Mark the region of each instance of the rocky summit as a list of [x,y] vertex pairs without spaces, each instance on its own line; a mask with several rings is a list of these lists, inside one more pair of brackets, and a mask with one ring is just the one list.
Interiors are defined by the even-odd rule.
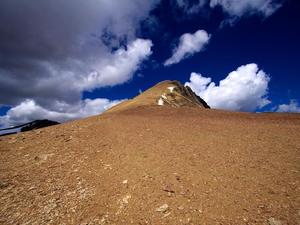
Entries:
[[122,110],[136,107],[141,106],[149,106],[153,105],[166,106],[171,106],[176,108],[184,106],[188,106],[204,108],[210,108],[206,102],[192,91],[190,87],[184,86],[178,81],[170,81],[166,80],[168,81],[163,81],[150,88],[133,99],[132,100],[128,100],[108,110],[110,112]]
[[0,224],[54,224],[77,225],[120,224],[164,224],[168,225],[195,224],[236,224],[259,224],[270,225],[289,224],[293,225],[300,224],[299,210],[300,206],[300,166],[299,156],[300,146],[300,114],[227,112],[208,108],[207,104],[189,89],[174,81],[166,81],[156,85],[133,99],[121,103],[104,114],[41,129],[0,137]]

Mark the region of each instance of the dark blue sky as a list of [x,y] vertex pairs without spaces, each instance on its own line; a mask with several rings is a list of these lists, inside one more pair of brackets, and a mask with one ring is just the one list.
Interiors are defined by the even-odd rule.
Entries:
[[[140,90],[144,91],[162,80],[178,80],[184,83],[190,81],[191,73],[195,72],[198,83],[194,81],[189,83],[193,90],[215,108],[244,111],[257,111],[300,112],[299,66],[300,2],[295,0],[246,0],[242,1],[228,0],[125,0],[81,1],[65,0],[54,3],[50,0],[30,0],[21,3],[17,0],[2,0],[0,4],[0,126],[8,126],[27,122],[36,119],[49,119],[63,121],[80,118],[100,113],[120,100],[134,98]],[[164,63],[178,53],[178,49],[188,47],[192,46],[177,63],[165,66]],[[200,31],[209,37],[207,41],[195,34]],[[222,80],[228,85],[218,84]]]
[[[139,89],[144,90],[163,80],[170,79],[178,80],[184,83],[188,80],[191,72],[198,72],[205,76],[212,77],[215,82],[225,78],[229,73],[241,65],[252,63],[257,63],[261,69],[271,76],[271,80],[269,86],[269,99],[273,102],[262,110],[269,110],[276,105],[286,103],[291,99],[295,99],[300,100],[300,91],[299,87],[300,79],[300,72],[299,68],[300,58],[300,44],[299,40],[300,32],[300,5],[299,1],[286,1],[280,9],[268,18],[263,19],[259,16],[253,16],[241,19],[233,26],[225,26],[221,30],[219,26],[223,19],[221,11],[217,10],[212,15],[198,16],[194,16],[188,19],[175,18],[171,11],[168,10],[168,2],[164,1],[158,9],[153,12],[159,19],[159,29],[152,32],[147,31],[140,37],[149,38],[153,41],[153,54],[148,62],[139,70],[134,78],[126,83],[114,87],[102,88],[92,92],[85,92],[84,97],[94,98],[105,97],[112,99],[132,98],[138,94]],[[164,67],[163,63],[171,54],[170,43],[174,45],[182,33],[192,33],[199,29],[203,29],[212,34],[212,38],[205,51],[199,53],[170,67]]]

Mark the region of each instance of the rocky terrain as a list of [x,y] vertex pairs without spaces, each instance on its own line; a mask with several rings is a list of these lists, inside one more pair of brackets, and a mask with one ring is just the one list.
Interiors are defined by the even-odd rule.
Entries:
[[260,224],[273,225],[286,224],[295,225],[300,224],[300,152],[300,115],[296,114],[262,113],[258,114],[231,112],[209,109],[197,97],[173,84],[176,89],[170,90],[170,82],[164,82],[134,99],[120,104],[102,115],[49,127],[8,136],[0,137],[0,224],[173,224]]

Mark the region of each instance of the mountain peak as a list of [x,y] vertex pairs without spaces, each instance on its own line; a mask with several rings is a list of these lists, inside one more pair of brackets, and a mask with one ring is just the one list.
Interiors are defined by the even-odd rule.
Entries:
[[178,108],[178,107],[187,106],[193,107],[210,108],[206,102],[192,91],[190,87],[182,85],[179,81],[175,80],[174,81],[166,80],[156,84],[156,85],[150,88],[136,97],[130,100],[125,101],[111,108],[109,112],[122,110],[135,107],[142,106],[149,106],[153,105],[164,106],[170,106]]

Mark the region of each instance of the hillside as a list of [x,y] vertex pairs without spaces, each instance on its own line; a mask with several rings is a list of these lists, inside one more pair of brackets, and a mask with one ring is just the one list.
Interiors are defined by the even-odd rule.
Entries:
[[168,105],[176,108],[184,106],[188,106],[204,108],[210,108],[206,102],[198,96],[187,86],[183,86],[180,82],[176,81],[171,81],[167,80],[159,83],[142,93],[133,99],[125,101],[111,108],[106,112],[112,112],[124,110],[137,107],[138,106],[149,106],[158,105],[163,106]]
[[159,106],[158,101],[170,84],[169,80],[131,100],[124,102],[101,115],[59,125],[0,138],[0,224],[171,224],[268,224],[272,225],[285,224],[300,224],[300,191],[299,187],[300,155],[300,114],[259,114],[228,112],[219,110],[207,109],[199,99],[183,95],[181,90],[176,91],[184,96],[175,101],[173,96],[167,96],[169,101]]

